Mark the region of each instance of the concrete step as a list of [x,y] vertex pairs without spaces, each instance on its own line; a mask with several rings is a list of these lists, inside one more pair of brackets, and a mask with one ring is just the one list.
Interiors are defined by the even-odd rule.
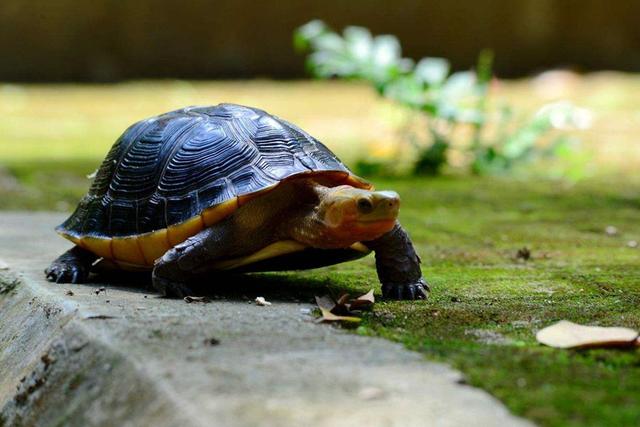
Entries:
[[215,300],[205,305],[161,298],[146,289],[118,284],[55,285],[44,280],[43,268],[70,245],[53,233],[53,227],[64,218],[52,213],[4,213],[0,215],[0,259],[10,267],[0,272],[0,426],[239,426],[429,426],[513,426],[530,424],[513,416],[498,401],[483,391],[461,384],[461,375],[444,365],[425,361],[421,355],[384,340],[359,336],[325,325],[318,325],[302,309],[313,308],[310,304],[275,299],[270,307],[260,307],[239,298]]

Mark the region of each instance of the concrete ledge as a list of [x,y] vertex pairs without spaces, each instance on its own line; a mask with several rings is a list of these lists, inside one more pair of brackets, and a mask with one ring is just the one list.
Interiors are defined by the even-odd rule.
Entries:
[[160,390],[122,354],[94,334],[90,319],[81,319],[75,304],[56,300],[55,296],[38,294],[11,275],[1,274],[0,289],[13,288],[0,297],[0,392],[2,407],[0,414],[0,425],[13,426],[33,426],[146,425],[189,425],[189,421],[170,399],[165,398]]
[[217,300],[209,304],[187,304],[180,300],[162,299],[135,289],[103,284],[57,286],[43,280],[42,268],[66,246],[63,240],[56,238],[50,230],[61,218],[53,214],[0,214],[0,232],[5,238],[0,245],[0,258],[10,266],[10,272],[2,272],[0,288],[0,426],[114,426],[137,425],[170,426],[400,426],[502,426],[530,424],[510,415],[500,403],[481,390],[459,384],[460,374],[441,364],[427,362],[419,355],[387,341],[353,335],[316,323],[300,310],[310,305],[276,300],[271,307],[260,307],[241,301]]

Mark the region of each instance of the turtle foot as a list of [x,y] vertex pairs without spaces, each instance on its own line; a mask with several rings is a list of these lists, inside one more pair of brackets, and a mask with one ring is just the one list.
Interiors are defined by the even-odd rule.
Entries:
[[406,284],[382,284],[382,294],[385,299],[398,300],[409,300],[426,299],[430,291],[430,287],[422,277],[418,282]]
[[168,297],[183,298],[187,296],[193,295],[192,290],[187,286],[185,282],[177,281],[162,277],[157,275],[155,270],[152,275],[152,284],[154,288],[164,296]]
[[81,263],[74,262],[73,260],[66,260],[56,259],[49,267],[45,269],[45,274],[47,279],[52,282],[59,283],[80,283],[85,282],[89,274],[89,269]]
[[54,260],[51,264],[44,272],[47,280],[58,283],[81,283],[86,282],[91,270],[93,262],[97,259],[96,255],[77,246],[75,246]]

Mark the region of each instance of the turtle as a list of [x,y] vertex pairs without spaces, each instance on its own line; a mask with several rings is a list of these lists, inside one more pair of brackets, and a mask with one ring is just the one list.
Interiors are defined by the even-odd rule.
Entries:
[[148,118],[133,124],[117,139],[96,173],[89,190],[70,217],[55,230],[75,245],[52,262],[45,272],[47,279],[59,283],[83,283],[97,266],[104,263],[122,270],[151,270],[152,286],[165,296],[182,297],[192,294],[191,281],[203,274],[215,279],[216,274],[309,269],[356,259],[373,252],[383,297],[393,299],[425,299],[430,288],[422,275],[419,258],[407,233],[397,221],[400,199],[394,191],[375,191],[372,184],[354,174],[322,143],[298,127],[261,109],[227,103],[214,106],[192,106]]

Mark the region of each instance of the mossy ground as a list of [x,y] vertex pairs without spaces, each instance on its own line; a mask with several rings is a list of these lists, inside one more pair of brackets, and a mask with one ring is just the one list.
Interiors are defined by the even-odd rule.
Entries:
[[[377,181],[380,188],[395,188],[403,197],[401,221],[409,229],[423,261],[425,275],[432,285],[432,293],[426,302],[378,302],[373,313],[366,316],[356,332],[396,340],[430,358],[448,363],[464,372],[469,383],[487,390],[506,404],[513,412],[548,426],[587,425],[637,425],[640,420],[640,351],[615,349],[561,350],[541,346],[535,340],[535,331],[562,319],[590,325],[640,327],[640,248],[629,247],[629,242],[640,240],[639,199],[640,183],[618,178],[591,180],[570,188],[552,181],[524,182],[502,179],[474,179],[443,178],[434,180],[409,180]],[[354,292],[364,292],[376,282],[370,258],[360,262],[331,268],[334,280]],[[517,257],[518,250],[527,247],[532,257],[526,262]],[[606,226],[616,226],[617,234],[607,235]]]
[[[541,347],[534,339],[536,330],[562,319],[593,325],[620,325],[640,329],[640,249],[628,247],[630,241],[640,241],[638,183],[602,179],[567,188],[552,182],[518,182],[503,180],[443,180],[427,182],[390,182],[404,197],[403,221],[411,231],[426,265],[424,273],[431,280],[433,291],[429,301],[414,303],[381,303],[376,313],[366,318],[361,332],[394,339],[433,358],[448,362],[465,372],[470,383],[488,390],[516,412],[545,425],[637,425],[640,419],[640,351],[602,350],[567,351]],[[530,248],[532,258],[525,262],[516,258],[517,250],[524,247]],[[607,225],[615,226],[619,233],[611,237],[604,232]]]
[[[433,287],[427,302],[378,302],[373,313],[366,315],[356,332],[391,339],[462,370],[471,384],[484,388],[504,402],[511,410],[544,425],[638,425],[640,421],[640,350],[557,350],[541,346],[535,342],[535,331],[560,319],[595,325],[619,325],[640,329],[640,249],[629,242],[640,241],[640,181],[634,173],[597,174],[574,185],[546,179],[485,178],[452,176],[434,179],[373,179],[378,188],[398,190],[402,197],[401,220],[411,235],[423,260],[425,276]],[[156,90],[169,90],[163,85],[150,87],[91,88],[78,92],[73,87],[28,89],[17,94],[26,98],[27,109],[4,110],[0,126],[9,132],[0,145],[0,209],[71,210],[90,184],[86,176],[98,166],[111,141],[135,118],[187,104],[203,104],[201,92],[174,100],[176,105],[157,106]],[[267,275],[261,282],[267,298],[276,289],[301,289],[304,297],[323,292],[364,292],[377,285],[372,256],[359,261],[308,272]],[[219,86],[203,87],[212,98],[262,105],[273,103],[286,111],[286,99],[301,99],[297,87],[278,83],[268,89],[238,87],[225,93]],[[313,127],[324,130],[329,124],[312,119],[324,116],[322,111],[306,111],[303,104],[290,115],[279,113],[317,134]],[[334,112],[335,98],[341,96],[343,85],[329,93],[313,84],[311,91],[324,99],[328,116]],[[356,87],[352,105],[350,123],[359,123],[358,108],[366,91]],[[359,127],[349,127],[354,135],[371,124],[379,109],[370,111]],[[121,102],[151,93],[151,98],[121,110]],[[339,148],[350,139],[339,140],[335,150],[349,161],[349,150]],[[44,114],[48,121],[43,126],[33,126],[33,117]],[[528,248],[532,257],[526,261],[516,256],[519,249]],[[28,93],[53,95],[52,105]],[[336,135],[341,135],[346,122],[331,123]],[[22,149],[6,137],[25,138]],[[606,226],[615,226],[617,234],[605,234]],[[97,135],[86,123],[98,121]],[[636,171],[629,163],[619,170]],[[608,170],[617,168],[606,162]]]

